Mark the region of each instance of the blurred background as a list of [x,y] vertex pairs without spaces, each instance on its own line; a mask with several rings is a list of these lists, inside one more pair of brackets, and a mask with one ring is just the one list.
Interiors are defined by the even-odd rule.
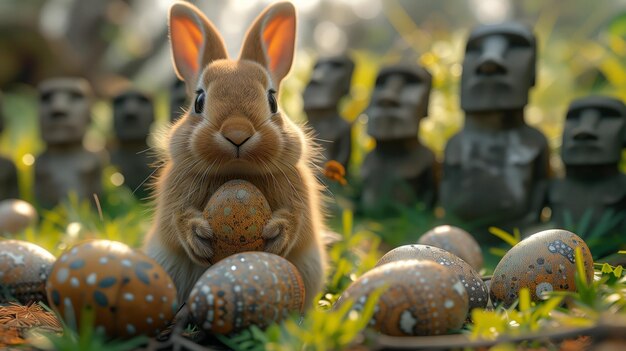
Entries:
[[[317,57],[348,52],[356,61],[351,94],[342,104],[341,110],[345,118],[355,121],[356,144],[353,161],[355,175],[363,155],[373,144],[362,127],[367,117],[360,115],[366,106],[374,79],[381,65],[399,62],[417,62],[430,70],[434,78],[429,117],[422,124],[420,138],[441,157],[447,139],[459,129],[463,120],[457,93],[465,40],[470,29],[480,23],[491,23],[515,19],[533,26],[539,42],[538,82],[532,92],[527,112],[528,122],[544,131],[554,150],[558,150],[565,111],[570,100],[589,93],[605,93],[626,99],[626,0],[592,2],[584,0],[533,0],[529,1],[493,0],[444,1],[438,0],[409,1],[405,0],[293,0],[300,15],[296,61],[290,76],[284,83],[281,98],[282,107],[296,120],[303,120],[301,93],[307,83],[310,71]],[[7,127],[0,139],[0,152],[13,158],[21,172],[20,186],[24,198],[31,199],[31,167],[42,146],[38,138],[36,86],[42,79],[66,75],[86,77],[95,88],[97,99],[93,109],[93,125],[84,144],[91,151],[103,150],[111,133],[111,97],[127,87],[136,87],[152,95],[156,104],[157,129],[169,122],[169,88],[175,79],[171,63],[166,24],[170,0],[1,0],[0,5],[0,90],[5,94],[4,111]],[[236,57],[245,28],[270,0],[239,0],[217,1],[192,1],[204,11],[224,35],[231,55]],[[553,166],[559,171],[559,159],[555,156]]]

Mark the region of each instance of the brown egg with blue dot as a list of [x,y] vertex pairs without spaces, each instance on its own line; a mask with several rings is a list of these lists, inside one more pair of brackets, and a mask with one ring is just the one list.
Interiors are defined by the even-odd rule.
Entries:
[[209,268],[197,282],[192,290],[187,302],[194,321],[201,328],[211,333],[226,334],[239,331],[252,325],[263,328],[282,320],[292,313],[299,313],[303,311],[305,293],[302,279],[296,267],[284,258],[270,253],[262,252],[244,252],[227,257]]
[[154,336],[164,329],[172,319],[177,308],[176,290],[172,281],[163,268],[150,258],[122,243],[105,240],[93,240],[75,246],[61,255],[55,264],[46,285],[47,294],[52,308],[56,310],[69,325],[80,325],[81,314],[85,310],[92,310],[95,316],[95,328],[111,338],[128,338],[140,335]]
[[587,280],[591,281],[593,277],[593,259],[586,243],[577,235],[569,231],[558,229],[553,229],[540,232],[530,236],[517,244],[508,251],[498,264],[491,280],[490,293],[492,301],[497,304],[512,305],[519,297],[519,290],[524,287],[529,288],[532,301],[539,301],[545,292],[556,291],[576,291],[575,280],[576,270],[575,251],[576,247],[580,247]]
[[0,242],[0,287],[2,287],[0,294],[0,303],[4,303],[15,299],[24,304],[31,302],[42,301],[46,302],[45,282],[49,275],[56,258],[51,253],[37,245],[29,242],[18,240],[5,240]]
[[259,189],[251,183],[243,180],[231,180],[220,186],[210,198],[203,212],[215,235],[211,242],[214,254],[210,262],[215,263],[224,258],[236,253],[248,251],[262,251],[265,243],[261,235],[264,228],[271,216],[271,209],[265,197]]
[[484,308],[488,305],[489,293],[487,287],[479,274],[466,262],[458,257],[447,251],[434,246],[414,244],[416,245],[406,245],[395,248],[384,255],[378,262],[376,266],[380,266],[387,263],[397,261],[411,259],[426,260],[435,262],[452,271],[454,275],[458,278],[468,294],[470,311],[475,308]]
[[382,293],[374,309],[374,314],[368,325],[384,334],[394,336],[420,336],[445,334],[451,331],[461,328],[468,312],[468,295],[459,279],[448,269],[432,261],[424,260],[401,260],[384,264],[373,269],[364,274],[351,284],[340,297],[333,308],[340,308],[349,301],[353,303],[352,310],[362,311],[373,292],[382,289]]

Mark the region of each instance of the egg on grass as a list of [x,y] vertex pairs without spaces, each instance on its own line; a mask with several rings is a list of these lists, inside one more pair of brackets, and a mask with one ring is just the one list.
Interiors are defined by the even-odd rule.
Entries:
[[434,228],[423,234],[416,244],[429,245],[443,249],[457,256],[466,262],[477,271],[481,270],[483,263],[483,256],[480,246],[474,237],[466,231],[458,227],[447,225],[442,225]]
[[196,283],[190,294],[187,303],[193,319],[198,326],[211,333],[226,334],[239,331],[249,326],[254,325],[260,328],[266,327],[273,323],[281,321],[291,313],[299,313],[303,312],[305,292],[303,281],[296,267],[284,258],[274,254],[263,252],[244,252],[227,257],[209,268]]
[[15,299],[23,304],[35,301],[46,301],[45,283],[56,259],[50,252],[35,244],[26,241],[16,240],[4,240],[0,242],[0,282],[2,289],[0,292],[0,302],[4,303]]
[[16,234],[37,223],[38,219],[38,215],[34,207],[29,203],[25,201],[17,199],[9,199],[0,201],[0,235],[5,233]]
[[376,266],[380,266],[387,263],[397,261],[411,259],[426,260],[435,262],[448,269],[458,278],[468,294],[470,311],[475,308],[484,308],[488,305],[489,294],[488,289],[481,277],[468,263],[458,257],[447,251],[433,246],[415,244],[413,245],[406,245],[398,247],[388,252],[378,261]]
[[162,267],[146,255],[122,243],[108,240],[93,240],[76,245],[62,254],[54,265],[46,285],[47,296],[52,308],[58,312],[68,325],[76,327],[80,325],[81,314],[85,311],[93,311],[95,318],[95,328],[110,338],[128,338],[139,335],[154,336],[164,329],[173,318],[177,307],[176,290],[171,279]]
[[369,297],[375,292],[382,288],[382,292],[375,307],[373,316],[369,325],[383,334],[394,336],[420,336],[445,334],[452,330],[456,330],[462,327],[468,312],[468,295],[460,280],[448,269],[432,261],[424,260],[401,260],[381,265],[365,273],[350,285],[341,295],[334,308],[339,308],[345,303],[353,303],[352,310],[357,311],[362,311]]
[[532,301],[539,301],[545,292],[556,291],[575,291],[576,260],[575,250],[578,246],[581,250],[587,281],[592,281],[594,272],[592,255],[586,243],[577,235],[569,231],[557,229],[543,231],[532,235],[518,243],[508,251],[495,268],[491,281],[490,290],[491,299],[494,303],[509,306],[519,298],[519,290],[524,287],[529,288]]

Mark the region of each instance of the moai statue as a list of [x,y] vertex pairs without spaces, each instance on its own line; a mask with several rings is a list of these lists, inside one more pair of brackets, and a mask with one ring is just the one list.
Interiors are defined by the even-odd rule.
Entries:
[[[0,200],[2,200],[19,197],[18,180],[16,167],[10,159],[0,156]],[[0,95],[0,135],[4,129],[4,117],[2,111],[2,95]]]
[[475,28],[468,38],[463,65],[460,94],[461,107],[465,113],[465,123],[461,131],[450,139],[446,146],[441,189],[441,202],[448,216],[476,226],[476,232],[481,232],[490,226],[496,226],[504,229],[523,228],[538,222],[546,197],[549,168],[549,147],[546,139],[541,132],[527,125],[524,119],[524,108],[528,101],[529,89],[535,84],[536,72],[536,39],[529,28],[518,23],[510,22],[494,25],[485,25]]
[[423,67],[408,65],[395,65],[381,69],[377,77],[371,100],[366,112],[368,119],[367,133],[375,139],[376,146],[365,158],[361,168],[361,175],[363,179],[363,187],[360,200],[361,210],[367,213],[386,213],[393,212],[393,206],[410,206],[421,202],[430,207],[434,204],[436,197],[436,187],[434,177],[435,158],[433,152],[420,143],[418,136],[420,121],[427,115],[432,77]]
[[186,86],[184,82],[178,79],[175,79],[170,87],[170,121],[173,122],[177,121],[184,113],[184,111],[187,107],[187,97]]
[[111,153],[112,163],[116,165],[124,177],[125,183],[139,198],[143,198],[149,193],[150,177],[153,170],[151,166],[155,161],[147,143],[147,139],[149,135],[151,126],[154,121],[154,110],[152,100],[147,95],[135,90],[128,90],[116,96],[113,101],[114,129],[117,140],[116,146]]
[[46,145],[46,150],[35,159],[35,195],[40,205],[45,208],[51,208],[57,204],[71,192],[76,193],[80,199],[92,199],[94,194],[101,194],[101,180],[102,162],[99,156],[83,148],[82,141],[91,119],[90,111],[92,96],[91,87],[86,80],[79,78],[57,78],[44,81],[39,85],[39,115],[41,136]]
[[321,165],[330,160],[334,160],[340,163],[347,170],[351,152],[351,124],[339,115],[338,108],[339,101],[345,96],[349,94],[352,75],[354,68],[354,63],[349,56],[335,56],[318,59],[314,67],[308,84],[303,94],[304,110],[313,129],[318,142],[321,146],[323,151]]
[[[555,224],[561,227],[568,224],[576,225],[590,210],[592,229],[604,216],[608,219],[614,215],[623,215],[626,211],[626,175],[620,173],[618,167],[626,141],[626,105],[618,99],[601,96],[591,96],[575,100],[570,104],[566,117],[562,140],[561,153],[562,160],[565,166],[566,174],[564,178],[552,182],[549,194],[549,204],[552,210],[552,219]],[[606,230],[610,231],[619,228],[626,229],[626,220],[622,219]]]

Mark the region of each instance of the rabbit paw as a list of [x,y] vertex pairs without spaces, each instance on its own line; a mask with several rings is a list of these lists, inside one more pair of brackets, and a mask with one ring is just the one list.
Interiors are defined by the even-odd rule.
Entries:
[[287,249],[291,235],[287,234],[292,230],[293,216],[286,208],[273,212],[272,216],[263,229],[262,237],[266,240],[264,251],[283,256],[286,254]]
[[214,234],[209,224],[200,211],[193,209],[187,209],[179,218],[177,222],[179,229],[179,231],[183,233],[184,241],[187,247],[187,251],[191,253],[195,256],[195,260],[201,263],[208,263],[213,254],[211,242],[214,236]]

